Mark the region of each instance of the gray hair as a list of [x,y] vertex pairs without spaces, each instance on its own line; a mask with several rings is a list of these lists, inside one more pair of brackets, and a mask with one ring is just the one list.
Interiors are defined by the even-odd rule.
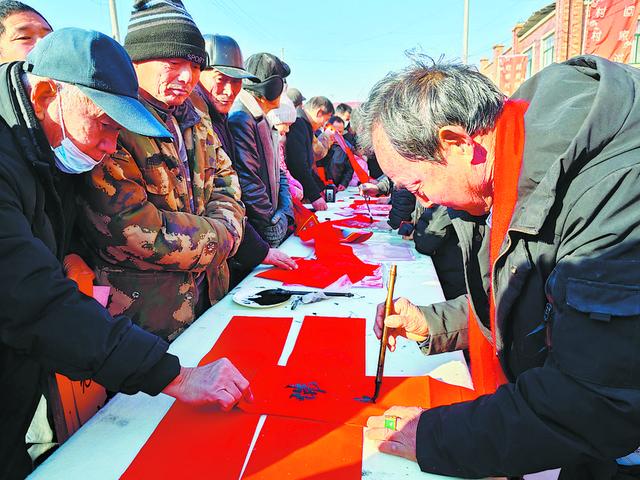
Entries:
[[321,109],[326,114],[330,114],[332,115],[336,112],[332,103],[327,97],[321,96],[313,96],[304,104],[304,108],[310,110]]
[[422,55],[414,57],[414,64],[398,72],[392,72],[375,84],[361,110],[362,115],[358,122],[359,144],[368,150],[372,150],[371,131],[377,124],[383,128],[395,150],[406,159],[415,161],[426,160],[445,164],[441,155],[438,134],[439,129],[446,125],[457,125],[463,127],[469,135],[487,132],[493,127],[503,107],[506,97],[490,80],[472,67],[457,63],[438,61]]

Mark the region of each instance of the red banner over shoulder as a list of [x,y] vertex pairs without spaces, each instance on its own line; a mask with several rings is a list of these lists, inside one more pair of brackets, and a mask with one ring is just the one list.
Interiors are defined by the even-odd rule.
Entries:
[[587,27],[585,38],[585,53],[598,55],[619,62],[628,62],[631,53],[638,15],[639,0],[593,0],[588,9]]

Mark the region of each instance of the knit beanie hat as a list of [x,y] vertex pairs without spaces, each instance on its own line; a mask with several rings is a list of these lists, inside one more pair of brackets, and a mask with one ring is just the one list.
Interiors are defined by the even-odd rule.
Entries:
[[267,113],[267,118],[270,125],[275,126],[281,124],[290,124],[295,122],[296,118],[296,110],[293,103],[285,94],[280,97],[280,106],[277,108],[272,110]]
[[134,4],[124,46],[133,61],[139,61],[169,58],[182,58],[200,65],[203,70],[207,66],[204,40],[200,31],[180,0],[137,0]]

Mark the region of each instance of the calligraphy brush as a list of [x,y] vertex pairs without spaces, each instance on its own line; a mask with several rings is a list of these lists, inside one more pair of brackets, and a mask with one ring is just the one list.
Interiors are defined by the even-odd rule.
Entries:
[[365,204],[368,211],[368,213],[371,223],[375,222],[374,221],[373,217],[371,212],[369,203],[370,197],[369,195],[364,195]]
[[389,334],[387,326],[384,324],[384,320],[390,315],[393,307],[393,298],[397,269],[397,265],[393,264],[391,267],[387,287],[387,295],[385,303],[382,334],[380,341],[380,347],[377,366],[377,371],[375,379],[375,390],[373,395],[370,402],[375,403],[379,394],[384,370],[384,366]]
[[330,292],[318,291],[296,290],[291,290],[280,288],[275,288],[273,289],[268,289],[257,292],[253,295],[247,298],[249,300],[260,305],[272,305],[281,303],[287,300],[293,295],[304,295],[310,293],[322,293],[328,297],[353,297],[355,294],[348,292]]

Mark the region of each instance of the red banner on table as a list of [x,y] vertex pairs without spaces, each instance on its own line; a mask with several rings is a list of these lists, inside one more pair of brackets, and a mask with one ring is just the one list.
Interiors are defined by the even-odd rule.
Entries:
[[631,53],[638,16],[638,9],[640,0],[593,0],[588,10],[587,26],[585,38],[585,53],[598,55],[619,62],[628,62]]
[[498,57],[499,88],[508,95],[511,95],[524,81],[526,77],[526,71],[528,59],[528,55],[503,55]]

